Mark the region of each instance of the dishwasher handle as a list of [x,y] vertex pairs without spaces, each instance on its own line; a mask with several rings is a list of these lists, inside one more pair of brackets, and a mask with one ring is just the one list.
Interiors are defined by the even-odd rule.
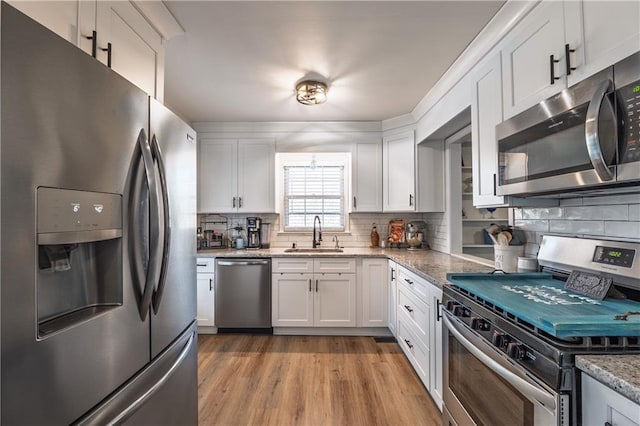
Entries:
[[270,261],[268,260],[227,260],[221,261],[223,260],[219,260],[216,264],[223,266],[236,266],[259,265],[268,265]]

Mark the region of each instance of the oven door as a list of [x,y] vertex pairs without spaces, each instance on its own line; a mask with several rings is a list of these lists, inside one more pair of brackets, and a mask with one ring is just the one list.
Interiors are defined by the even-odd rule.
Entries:
[[569,419],[563,419],[559,408],[560,398],[557,393],[538,382],[523,369],[518,367],[499,351],[445,311],[443,335],[444,357],[444,398],[443,425],[506,425],[539,426],[562,425]]

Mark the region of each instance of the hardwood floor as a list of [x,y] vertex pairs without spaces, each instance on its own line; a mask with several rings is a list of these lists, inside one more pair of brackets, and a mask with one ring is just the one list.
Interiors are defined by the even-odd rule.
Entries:
[[377,343],[370,337],[277,336],[233,335],[200,335],[198,341],[199,425],[441,425],[440,413],[399,348],[396,343]]

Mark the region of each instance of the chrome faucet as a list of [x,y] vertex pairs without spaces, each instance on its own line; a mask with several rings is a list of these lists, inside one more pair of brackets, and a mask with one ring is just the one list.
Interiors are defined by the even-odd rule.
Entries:
[[[316,248],[321,245],[320,244],[322,241],[322,233],[321,222],[319,216],[316,215],[314,218],[313,229],[313,237],[312,248]],[[318,230],[316,230],[316,220],[318,224]],[[317,232],[317,236],[316,238],[316,234]]]

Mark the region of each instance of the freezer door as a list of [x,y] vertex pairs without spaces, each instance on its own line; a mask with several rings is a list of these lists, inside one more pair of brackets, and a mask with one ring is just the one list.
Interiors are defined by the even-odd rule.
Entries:
[[162,263],[159,279],[154,290],[151,313],[152,335],[151,344],[153,358],[175,339],[196,317],[196,192],[197,186],[196,163],[196,132],[168,109],[158,102],[150,99],[150,142],[158,177],[161,202],[162,244],[159,248],[162,253]]
[[197,425],[197,331],[195,321],[188,330],[147,367],[101,404],[77,422],[77,425],[93,425],[112,424],[172,426],[179,425]]
[[[150,324],[140,319],[139,304],[141,289],[132,283],[129,257],[123,254],[131,231],[126,220],[122,220],[122,236],[115,235],[106,243],[59,244],[54,240],[38,242],[36,232],[39,225],[37,199],[41,188],[60,188],[65,196],[90,195],[65,205],[67,212],[82,214],[86,208],[100,209],[109,207],[100,199],[100,194],[112,194],[107,199],[121,199],[123,211],[130,208],[127,190],[134,151],[140,131],[148,126],[148,97],[140,90],[77,48],[2,2],[1,21],[1,157],[1,249],[1,424],[69,424],[97,404],[150,361]],[[55,256],[67,250],[79,254],[53,268],[39,264],[39,249],[54,245]],[[86,317],[68,310],[63,296],[55,301],[45,299],[69,291],[67,275],[75,280],[69,300],[85,309]],[[103,273],[92,269],[94,256],[102,257]],[[104,310],[92,310],[93,300]],[[101,287],[90,287],[101,279]]]

